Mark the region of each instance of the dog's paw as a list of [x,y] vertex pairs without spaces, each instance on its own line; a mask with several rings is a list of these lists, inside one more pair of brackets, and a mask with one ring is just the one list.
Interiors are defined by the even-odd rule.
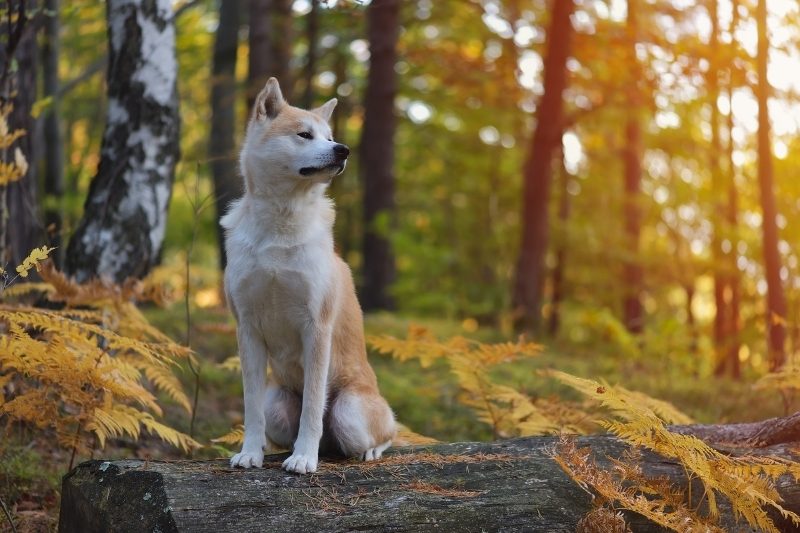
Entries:
[[301,474],[317,472],[318,459],[316,455],[293,453],[290,457],[283,462],[283,468],[287,471]]
[[242,450],[243,451],[233,456],[230,461],[231,467],[252,468],[251,467],[261,468],[263,464],[264,456],[263,452],[250,452]]
[[388,441],[373,448],[368,449],[362,456],[362,460],[366,461],[370,461],[380,459],[384,451],[392,445],[392,441]]

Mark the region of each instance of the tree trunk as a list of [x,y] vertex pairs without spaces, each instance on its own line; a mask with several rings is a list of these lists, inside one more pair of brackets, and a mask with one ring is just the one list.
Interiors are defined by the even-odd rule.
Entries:
[[561,155],[560,176],[561,186],[560,191],[558,215],[559,223],[563,231],[562,240],[557,247],[556,254],[556,261],[552,275],[552,298],[548,329],[549,335],[554,336],[558,333],[561,321],[561,308],[564,297],[564,271],[566,267],[566,254],[567,246],[565,229],[568,223],[570,214],[571,202],[569,191],[570,175],[564,167],[563,151]]
[[[312,107],[314,103],[314,92],[313,79],[316,74],[318,50],[319,28],[319,0],[310,0],[310,11],[306,17],[306,35],[308,46],[306,62],[304,68],[304,91],[301,106],[307,109]],[[342,83],[341,79],[337,78],[337,83]]]
[[723,203],[725,196],[722,180],[720,126],[720,115],[718,106],[720,58],[719,41],[719,17],[717,0],[710,0],[707,8],[711,26],[709,41],[709,66],[707,76],[708,93],[707,97],[710,113],[711,142],[709,152],[709,169],[711,177],[711,218],[713,226],[712,249],[712,271],[714,282],[714,291],[715,313],[713,325],[713,337],[717,366],[715,374],[719,375],[724,374],[727,363],[727,351],[726,346],[728,334],[729,314],[730,310],[725,297],[728,290],[727,266],[722,248],[723,235],[727,233],[726,228],[727,221]]
[[548,213],[553,167],[553,156],[560,146],[563,129],[564,115],[562,95],[567,85],[567,71],[566,64],[571,52],[573,30],[570,19],[574,6],[573,0],[553,0],[546,56],[544,60],[544,92],[537,107],[537,122],[523,170],[524,181],[521,248],[517,263],[512,301],[515,326],[517,330],[538,331],[541,325],[541,311],[544,280],[547,273],[545,262],[548,245],[549,222]]
[[670,430],[683,434],[691,434],[713,445],[758,448],[800,442],[800,411],[787,416],[772,418],[756,422],[728,424],[699,424],[671,427]]
[[367,9],[367,34],[370,45],[370,61],[364,105],[364,121],[359,152],[360,173],[363,186],[364,231],[363,250],[363,286],[360,292],[362,306],[366,310],[391,309],[395,306],[389,290],[395,276],[395,264],[393,250],[386,233],[393,223],[395,202],[394,195],[394,137],[396,125],[394,102],[397,91],[395,67],[400,26],[400,0],[374,0]]
[[686,297],[686,304],[685,309],[687,316],[687,324],[690,341],[689,346],[689,351],[693,356],[697,354],[698,350],[698,339],[696,323],[696,319],[693,308],[695,295],[694,279],[684,285],[684,290]]
[[641,116],[643,105],[640,84],[642,75],[635,49],[638,38],[637,0],[628,0],[627,5],[626,34],[629,65],[631,77],[628,83],[628,100],[629,108],[625,128],[626,145],[623,152],[624,182],[623,212],[626,249],[626,257],[623,263],[623,322],[627,330],[633,333],[642,333],[644,325],[644,311],[641,301],[643,273],[639,258],[640,249],[641,215],[641,199],[640,186],[641,178],[642,138]]
[[[37,194],[38,186],[36,167],[35,119],[31,115],[32,106],[37,97],[37,88],[38,48],[36,40],[36,28],[32,26],[33,21],[27,21],[23,26],[21,38],[16,47],[14,58],[17,64],[17,71],[9,74],[9,84],[13,110],[8,118],[9,130],[24,129],[27,133],[13,144],[7,152],[7,159],[13,161],[14,150],[19,147],[29,164],[28,171],[20,180],[10,183],[5,189],[5,202],[2,210],[8,217],[6,221],[7,230],[3,232],[4,238],[0,245],[0,266],[21,264],[24,259],[33,248],[41,245],[43,237],[42,225],[39,219]],[[37,3],[28,1],[23,4],[28,11],[37,7]],[[7,7],[16,10],[19,2],[14,1]],[[5,48],[1,54],[2,62],[6,63]],[[3,33],[12,31],[5,25]]]
[[237,156],[235,146],[235,117],[236,83],[235,77],[240,19],[241,0],[220,1],[219,12],[219,23],[215,38],[212,72],[211,103],[212,114],[209,143],[209,154],[214,186],[218,246],[221,270],[226,267],[226,259],[224,241],[224,232],[219,223],[220,218],[226,213],[228,204],[242,194],[242,185],[237,168]]
[[[739,358],[741,327],[740,318],[741,296],[741,277],[738,265],[738,191],[736,181],[736,166],[734,160],[735,141],[733,135],[734,122],[732,106],[732,97],[734,89],[733,80],[733,65],[732,60],[728,67],[727,97],[730,104],[727,119],[727,130],[728,134],[727,145],[727,195],[726,218],[728,233],[731,244],[730,250],[725,257],[728,278],[727,283],[729,300],[727,335],[725,342],[727,366],[733,378],[739,379],[741,375],[741,366]],[[730,34],[734,33],[738,25],[739,18],[737,0],[732,0],[732,16],[730,26]],[[736,43],[732,40],[730,44],[731,51],[735,50]],[[732,52],[730,58],[735,57]]]
[[[322,460],[320,471],[312,476],[287,475],[279,466],[286,455],[267,456],[264,469],[241,470],[229,468],[227,460],[166,462],[134,460],[85,462],[64,477],[59,525],[60,533],[90,533],[103,531],[224,532],[267,531],[326,532],[361,531],[425,532],[432,531],[574,532],[579,520],[593,508],[591,496],[568,477],[551,457],[558,440],[554,437],[533,437],[490,443],[460,443],[390,450],[383,460],[369,463]],[[645,476],[665,479],[691,495],[695,506],[704,492],[696,479],[689,492],[685,468],[677,462],[645,451],[639,463]],[[599,435],[578,438],[577,445],[589,448],[598,466],[605,470],[613,468],[610,458],[623,458],[628,446],[612,436]],[[797,483],[786,476],[776,485],[785,509],[800,512],[800,494]],[[728,531],[744,531],[733,515],[729,502],[719,497],[720,525]],[[637,514],[624,513],[630,529],[638,533],[665,531]],[[790,449],[780,446],[761,450],[739,450],[730,453],[795,458]],[[786,521],[770,513],[780,531],[794,531]]]
[[51,246],[57,249],[50,255],[59,269],[63,266],[64,255],[62,230],[63,210],[61,204],[64,192],[64,141],[61,128],[58,65],[60,51],[59,22],[59,0],[46,0],[45,5],[48,13],[45,24],[45,32],[42,50],[44,96],[52,99],[44,117],[44,187],[43,191],[44,203],[44,223]]
[[107,76],[109,106],[101,150],[101,159],[84,206],[84,215],[75,234],[69,242],[66,270],[80,282],[99,275],[120,282],[129,277],[143,277],[158,261],[166,227],[167,208],[170,200],[175,166],[179,156],[179,118],[176,82],[175,31],[171,0],[160,0],[138,4],[122,0],[107,0],[107,13],[109,36],[109,66]]
[[768,112],[768,104],[770,89],[767,74],[769,43],[767,31],[767,13],[766,0],[758,0],[757,12],[758,46],[758,83],[757,87],[758,113],[758,175],[760,187],[760,198],[763,214],[763,221],[762,225],[765,275],[768,287],[767,302],[767,343],[771,369],[775,370],[785,363],[786,303],[780,275],[781,263],[778,248],[777,212],[773,180],[772,149],[770,135],[770,122]]
[[292,37],[291,26],[291,0],[249,0],[249,47],[247,97],[247,112],[248,115],[257,95],[270,77],[275,77],[279,80],[284,97],[291,102],[293,87],[290,66]]

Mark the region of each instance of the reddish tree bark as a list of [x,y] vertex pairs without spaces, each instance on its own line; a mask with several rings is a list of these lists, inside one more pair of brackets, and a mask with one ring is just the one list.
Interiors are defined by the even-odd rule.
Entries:
[[517,263],[512,299],[515,327],[519,331],[525,330],[538,331],[541,325],[541,311],[544,280],[547,274],[545,259],[548,247],[549,222],[548,214],[553,168],[553,157],[561,142],[564,118],[563,93],[567,85],[567,73],[566,62],[570,55],[574,31],[570,19],[574,6],[573,0],[553,0],[546,55],[544,59],[544,92],[537,107],[537,123],[523,169],[524,187],[522,213],[522,233],[520,251]]
[[771,93],[767,75],[767,70],[769,51],[769,41],[767,31],[767,13],[766,0],[759,0],[757,8],[758,54],[757,62],[758,78],[757,91],[758,109],[758,176],[760,188],[760,198],[763,214],[762,228],[765,275],[768,287],[767,300],[767,341],[770,358],[770,365],[773,370],[782,366],[786,360],[785,345],[787,308],[780,275],[781,263],[778,248],[777,212],[774,188],[772,152],[770,133],[771,127],[768,112],[768,101]]
[[[556,261],[552,274],[552,297],[550,307],[550,314],[548,326],[548,332],[552,337],[557,334],[561,324],[561,307],[564,297],[564,272],[566,268],[566,259],[567,247],[564,235],[556,250]],[[558,221],[562,228],[565,228],[569,220],[571,208],[571,199],[569,191],[569,186],[571,177],[565,167],[562,150],[559,178],[560,176],[560,191],[558,213]]]
[[623,153],[624,181],[623,213],[626,250],[626,257],[623,263],[623,322],[627,330],[633,333],[641,333],[644,326],[644,311],[641,301],[643,278],[643,271],[638,259],[640,244],[641,220],[640,195],[642,144],[641,120],[642,98],[640,87],[641,72],[635,50],[638,34],[637,1],[629,0],[627,4],[626,37],[631,78],[628,82],[628,100],[629,110],[625,127],[625,137],[626,143]]
[[709,169],[711,176],[712,208],[712,221],[714,228],[712,247],[715,312],[713,327],[713,337],[717,363],[717,374],[724,372],[727,356],[726,343],[729,319],[729,308],[725,298],[729,276],[726,275],[727,265],[724,260],[722,245],[726,222],[724,203],[725,196],[723,182],[720,130],[720,114],[717,101],[720,94],[719,87],[719,25],[717,0],[710,0],[707,9],[711,24],[711,30],[709,40],[709,66],[707,76],[708,93],[707,97],[710,113],[711,142],[709,152]]

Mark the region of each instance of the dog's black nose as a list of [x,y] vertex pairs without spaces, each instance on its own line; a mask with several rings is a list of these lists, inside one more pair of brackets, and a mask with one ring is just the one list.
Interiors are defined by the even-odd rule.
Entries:
[[343,144],[336,144],[333,149],[335,155],[341,158],[348,158],[350,151],[349,147]]

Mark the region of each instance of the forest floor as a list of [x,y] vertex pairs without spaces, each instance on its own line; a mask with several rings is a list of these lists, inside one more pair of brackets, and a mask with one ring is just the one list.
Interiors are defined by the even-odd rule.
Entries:
[[[573,340],[554,339],[546,341],[541,356],[507,364],[497,369],[495,380],[537,398],[579,399],[575,392],[542,375],[539,370],[553,368],[580,376],[603,380],[668,401],[700,423],[758,420],[784,414],[785,407],[780,395],[755,390],[752,385],[755,375],[739,381],[710,378],[700,365],[687,361],[687,357],[647,356],[644,349],[631,358],[630,348],[605,340],[577,343]],[[440,362],[424,369],[417,361],[400,362],[386,355],[371,353],[370,360],[377,374],[381,389],[400,421],[415,432],[443,441],[492,440],[492,429],[476,419],[470,410],[459,402],[459,389],[446,364]],[[195,453],[196,458],[221,457],[227,450],[209,441],[225,434],[242,421],[242,393],[239,373],[218,366],[236,353],[235,326],[225,308],[196,309],[192,314],[192,346],[201,362],[200,387],[194,438],[210,446]],[[31,440],[31,436],[23,432],[11,436],[0,461],[0,495],[22,522],[22,531],[51,531],[57,520],[60,478],[66,472],[70,457],[43,440]],[[507,341],[498,331],[455,321],[408,318],[390,314],[379,314],[366,317],[367,334],[387,334],[404,337],[411,323],[423,324],[440,338],[462,335],[485,341]],[[113,441],[94,457],[114,458],[133,457],[159,459],[181,458],[182,454],[153,439],[145,438],[137,442]],[[155,326],[179,341],[185,340],[185,318],[180,303],[166,309],[147,308],[146,314]],[[179,406],[163,398],[166,422],[181,431],[189,432],[190,418]],[[181,378],[190,397],[193,392],[194,376],[185,368]],[[0,531],[5,531],[6,522],[0,516]],[[76,463],[87,458],[78,456]]]

